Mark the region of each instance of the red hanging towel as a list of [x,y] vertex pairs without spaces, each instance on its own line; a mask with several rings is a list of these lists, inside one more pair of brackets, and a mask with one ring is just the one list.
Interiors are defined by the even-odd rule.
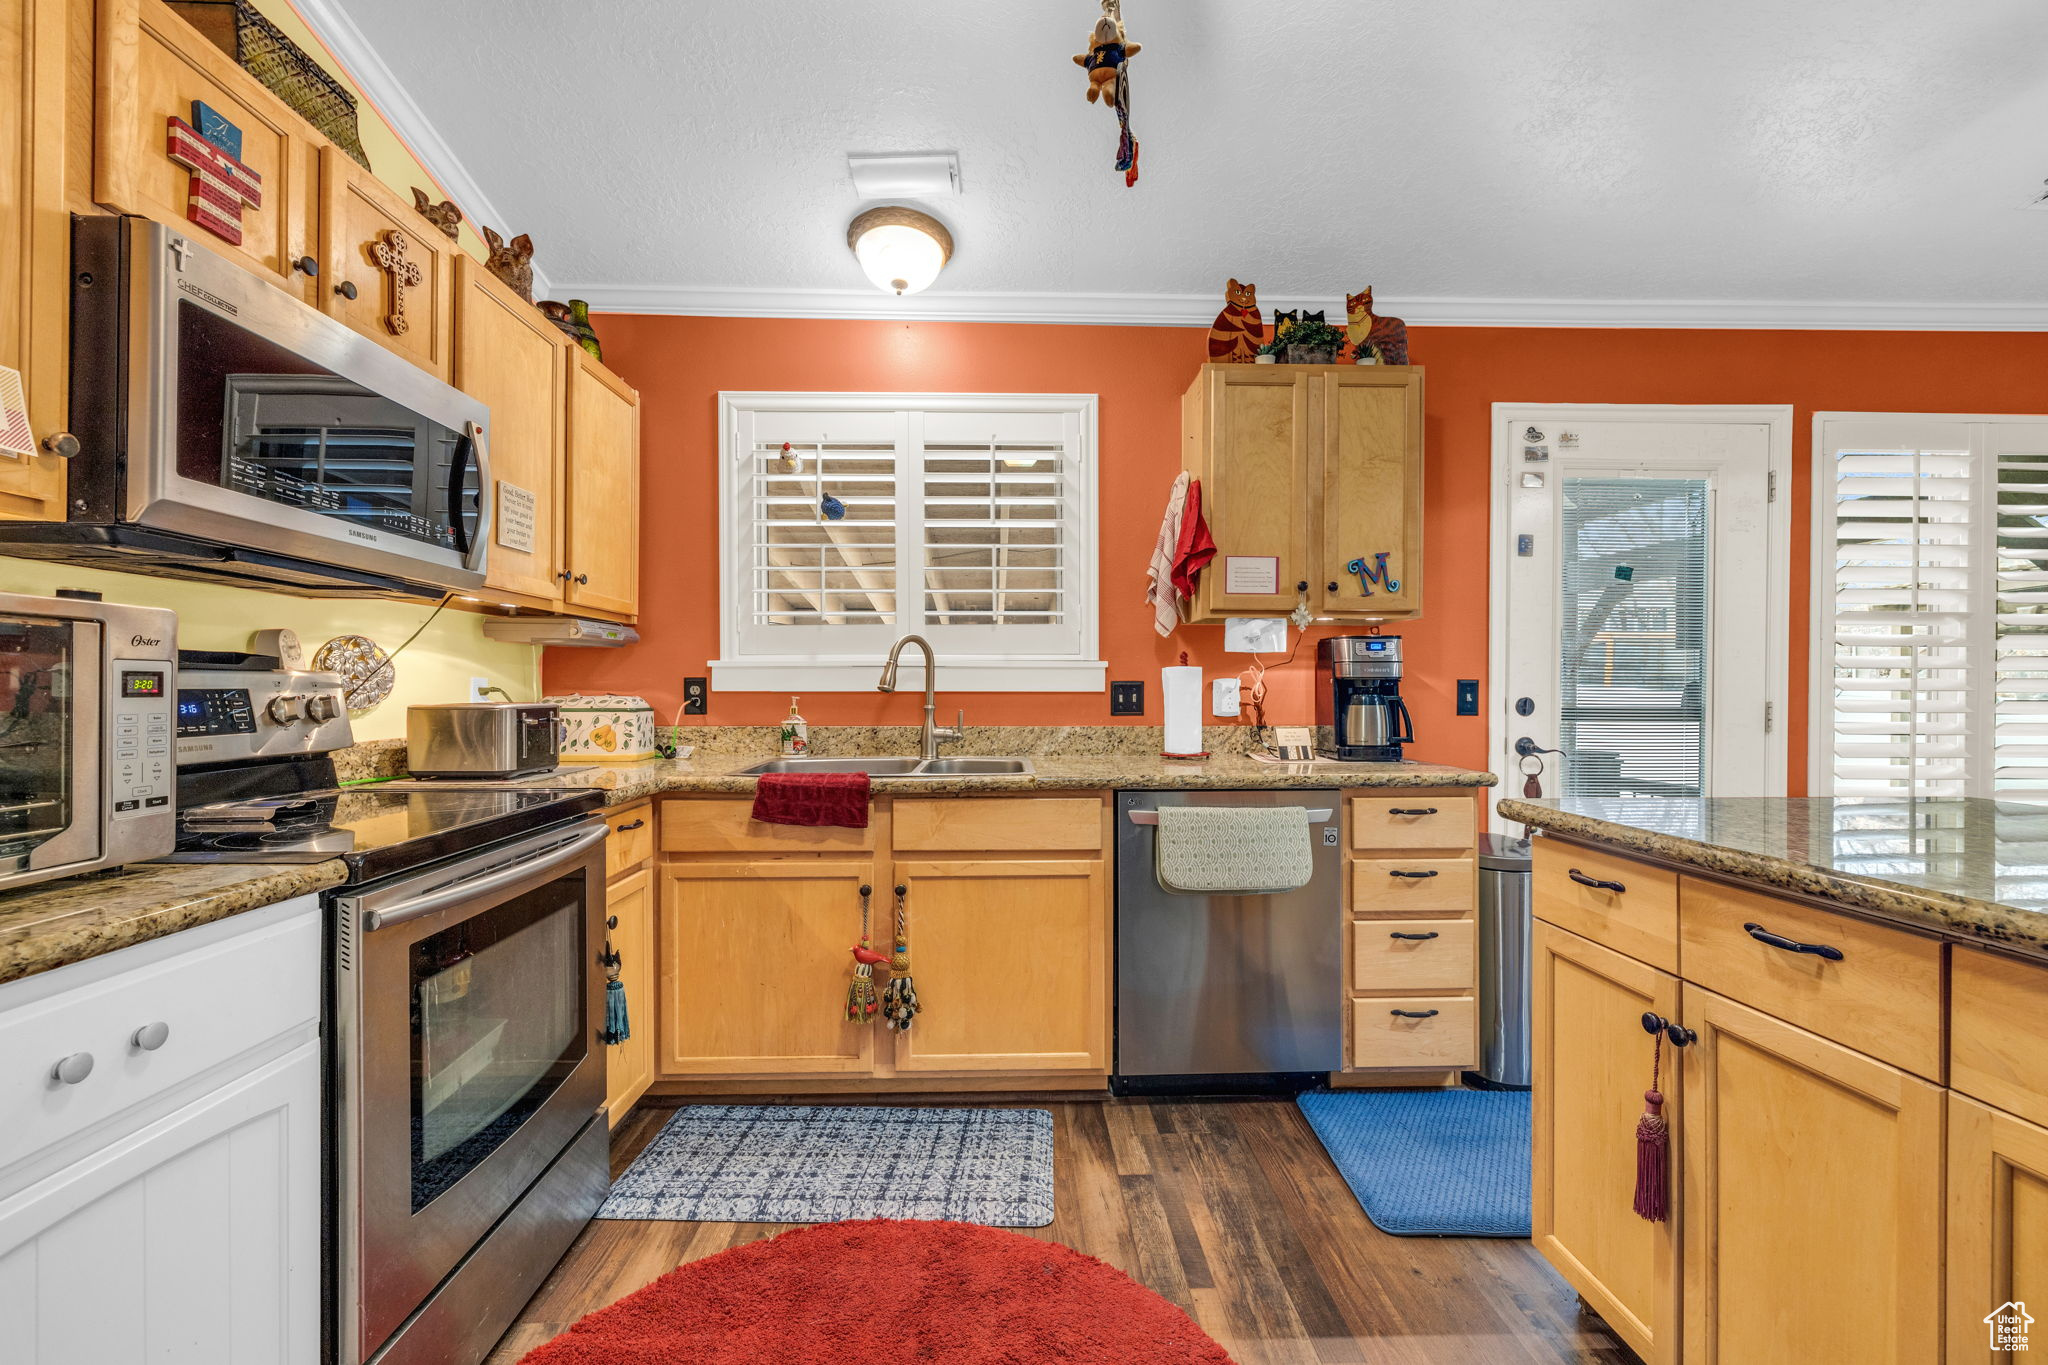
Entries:
[[1175,548],[1171,577],[1174,585],[1184,598],[1193,599],[1197,576],[1216,555],[1217,548],[1202,513],[1200,480],[1190,480],[1178,542]]
[[837,826],[862,829],[869,825],[870,781],[868,774],[782,774],[763,774],[758,780],[751,818],[760,822],[802,826]]

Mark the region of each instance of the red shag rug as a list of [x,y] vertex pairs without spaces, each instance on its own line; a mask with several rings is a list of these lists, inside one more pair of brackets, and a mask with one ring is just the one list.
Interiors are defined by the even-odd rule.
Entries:
[[1230,1365],[1230,1357],[1173,1305],[1106,1264],[1064,1246],[1013,1232],[956,1222],[867,1220],[813,1226],[728,1250],[685,1265],[607,1308],[594,1312],[524,1358],[520,1365],[808,1365],[813,1362],[943,1365]]

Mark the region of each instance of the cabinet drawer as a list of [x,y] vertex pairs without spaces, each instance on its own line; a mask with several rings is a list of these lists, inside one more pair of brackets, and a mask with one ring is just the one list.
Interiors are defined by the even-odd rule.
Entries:
[[1544,839],[1533,841],[1533,913],[1538,918],[1672,974],[1678,971],[1677,874],[1584,846]]
[[1103,803],[1094,798],[965,798],[899,799],[893,805],[894,847],[900,851],[955,852],[1055,850],[1099,850],[1102,846]]
[[1951,1088],[2048,1127],[2048,1038],[2043,1037],[2037,1023],[2048,1015],[2048,968],[1957,946],[1951,958],[1949,1081]]
[[651,857],[654,849],[654,810],[651,802],[638,802],[606,813],[612,829],[607,841],[607,877],[614,877]]
[[1464,991],[1475,986],[1475,926],[1472,920],[1372,920],[1353,923],[1353,990]]
[[1473,859],[1358,859],[1353,862],[1351,900],[1354,915],[1432,913],[1469,913],[1476,907],[1476,865]]
[[[0,1169],[173,1088],[294,1028],[315,1026],[321,1011],[321,917],[310,897],[297,910],[254,929],[217,937],[216,925],[188,931],[207,940],[185,951],[166,952],[163,940],[66,967],[0,990]],[[57,1061],[79,1053],[91,1054],[92,1067],[83,1080],[67,1085],[51,1075]],[[160,1047],[147,1051],[134,1042],[138,1029],[161,1023],[169,1029]],[[145,958],[139,966],[122,965],[131,953]]]
[[658,845],[664,853],[776,852],[791,853],[864,851],[874,848],[873,826],[863,828],[794,826],[756,822],[751,817],[751,798],[694,800],[682,799],[665,801],[658,823]]
[[1412,849],[1467,849],[1475,845],[1475,807],[1469,796],[1447,796],[1425,791],[1407,797],[1355,797],[1351,799],[1351,847],[1355,850]]
[[1357,1068],[1453,1069],[1476,1065],[1476,1003],[1469,997],[1417,996],[1356,999],[1352,1000],[1352,1067]]
[[[1942,1075],[1941,944],[1937,941],[1754,892],[1687,876],[1680,879],[1680,927],[1685,979],[1842,1044],[1932,1079]],[[1840,961],[1759,941],[1745,926],[1789,940],[1839,950]]]

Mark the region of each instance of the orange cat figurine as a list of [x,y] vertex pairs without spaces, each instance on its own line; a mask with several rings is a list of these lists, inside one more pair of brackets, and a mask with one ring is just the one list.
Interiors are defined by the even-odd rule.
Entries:
[[1208,351],[1211,362],[1250,363],[1265,340],[1265,329],[1254,286],[1231,279],[1227,285],[1225,306],[1216,318],[1209,335]]
[[1373,354],[1382,364],[1405,365],[1409,364],[1406,324],[1400,318],[1375,316],[1372,309],[1372,290],[1369,285],[1362,293],[1347,296],[1347,337],[1355,356]]

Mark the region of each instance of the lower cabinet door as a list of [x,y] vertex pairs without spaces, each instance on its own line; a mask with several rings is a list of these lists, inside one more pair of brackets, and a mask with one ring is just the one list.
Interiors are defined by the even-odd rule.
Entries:
[[1939,1088],[1861,1053],[1689,984],[1683,990],[1683,1023],[1698,1035],[1685,1057],[1683,1154],[1685,1365],[1752,1365],[1753,1361],[1840,1362],[1844,1365],[1924,1365],[1941,1359],[1943,1094]]
[[321,1055],[318,1040],[312,1040],[132,1134],[81,1157],[0,1204],[0,1356],[13,1365],[271,1365],[314,1365],[320,1359],[320,1195]]
[[[1001,1071],[1104,1071],[1108,1055],[1108,902],[1104,863],[1098,859],[1047,861],[898,862],[897,881],[904,886],[911,974],[923,1009],[908,1031],[897,1035],[895,1063],[900,1072]],[[893,930],[893,909],[878,900],[877,947],[885,950]]]
[[1634,1211],[1637,1170],[1636,1126],[1651,1079],[1654,1043],[1640,1022],[1646,1011],[1673,1020],[1679,1012],[1679,982],[1675,977],[1549,924],[1535,924],[1532,965],[1533,1125],[1532,1240],[1548,1262],[1648,1365],[1667,1365],[1678,1358],[1679,1280],[1677,1245],[1679,1222],[1678,1155],[1685,1133],[1680,1122],[1679,1055],[1668,1043],[1663,1047],[1665,1110],[1673,1132],[1669,1222],[1647,1222]]
[[654,1079],[655,1046],[654,1027],[654,896],[652,871],[643,869],[622,876],[607,887],[607,918],[616,925],[608,931],[612,948],[620,957],[620,978],[627,1004],[629,1035],[626,1040],[609,1046],[607,1057],[607,1115],[615,1126],[647,1090]]
[[861,925],[861,886],[873,885],[875,941],[887,945],[888,896],[871,862],[807,860],[784,862],[687,862],[662,866],[657,1066],[661,1076],[869,1073],[872,1069],[874,1025],[845,1019],[847,991]]
[[[2024,1360],[2034,1344],[2048,1348],[2048,1129],[1953,1093],[1948,1099],[1947,1365]],[[2035,1341],[2029,1341],[2029,1304],[2044,1320]]]

